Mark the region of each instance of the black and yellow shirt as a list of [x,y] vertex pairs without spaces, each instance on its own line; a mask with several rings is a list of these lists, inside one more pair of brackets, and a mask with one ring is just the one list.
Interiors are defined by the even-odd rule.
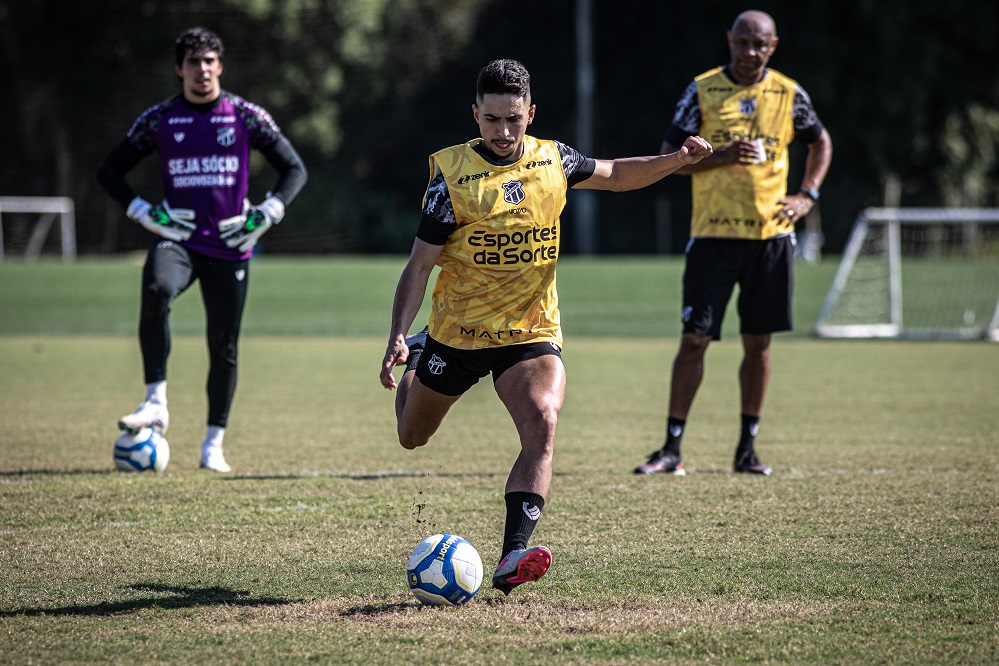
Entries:
[[806,93],[794,80],[772,69],[767,69],[761,81],[751,86],[743,86],[734,82],[720,66],[696,77],[680,100],[665,140],[678,147],[688,135],[699,134],[718,149],[738,140],[753,141],[762,138],[767,159],[755,165],[733,164],[692,174],[693,203],[690,236],[760,240],[791,232],[778,228],[773,216],[779,207],[777,202],[786,195],[789,166],[788,146],[794,140],[810,143],[818,139],[823,128]]
[[444,245],[438,263],[440,270],[434,287],[429,327],[429,336],[446,345],[464,350],[547,341],[562,345],[555,272],[560,240],[560,215],[565,205],[568,186],[592,175],[593,162],[559,142],[525,136],[523,157],[510,164],[495,164],[477,148],[481,139],[447,148],[430,156],[430,183],[424,201],[424,218],[418,236],[425,241]]

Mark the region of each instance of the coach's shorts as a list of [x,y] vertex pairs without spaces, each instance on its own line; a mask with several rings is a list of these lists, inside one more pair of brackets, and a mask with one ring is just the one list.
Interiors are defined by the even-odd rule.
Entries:
[[483,377],[491,372],[494,384],[505,371],[520,362],[547,355],[554,355],[561,358],[560,348],[553,342],[540,342],[471,350],[453,348],[442,344],[428,336],[416,369],[416,375],[422,384],[439,393],[450,396],[457,396],[463,394]]
[[738,309],[741,334],[764,334],[792,330],[792,299],[794,234],[760,241],[711,238],[694,238],[688,244],[683,282],[683,332],[709,336],[716,340],[720,339],[724,315],[735,284],[739,285]]

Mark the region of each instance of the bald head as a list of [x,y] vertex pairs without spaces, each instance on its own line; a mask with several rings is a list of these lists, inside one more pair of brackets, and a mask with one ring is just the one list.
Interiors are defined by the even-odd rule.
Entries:
[[775,36],[776,32],[775,22],[769,14],[758,10],[748,10],[739,14],[736,18],[730,30],[734,33],[743,30],[759,33],[768,33]]

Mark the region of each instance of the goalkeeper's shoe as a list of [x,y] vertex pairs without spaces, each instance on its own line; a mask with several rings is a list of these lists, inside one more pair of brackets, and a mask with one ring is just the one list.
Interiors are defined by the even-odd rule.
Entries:
[[169,426],[169,414],[166,406],[157,402],[145,401],[134,412],[120,418],[118,424],[119,429],[135,434],[144,428],[152,428],[162,434],[166,432]]
[[744,453],[737,453],[733,468],[735,473],[742,473],[762,475],[768,476],[772,474],[772,469],[760,462],[754,451],[749,451]]
[[217,446],[211,447],[204,447],[203,445],[200,466],[200,468],[222,473],[226,473],[231,472],[231,466],[226,462],[222,448]]
[[540,546],[535,548],[513,550],[501,560],[492,578],[492,586],[507,595],[516,587],[523,583],[537,581],[547,572],[552,562],[552,555],[548,548]]
[[416,369],[419,360],[425,347],[428,333],[428,327],[425,327],[422,331],[406,338],[406,344],[409,349],[409,354],[406,365],[405,372]]
[[674,453],[660,449],[652,453],[649,457],[648,461],[638,466],[634,470],[634,474],[647,474],[664,473],[682,476],[686,473],[680,456]]

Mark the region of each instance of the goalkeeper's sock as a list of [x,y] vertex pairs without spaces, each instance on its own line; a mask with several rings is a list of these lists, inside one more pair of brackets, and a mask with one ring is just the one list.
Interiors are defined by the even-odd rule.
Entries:
[[525,549],[540,517],[546,500],[538,494],[519,491],[505,494],[506,512],[506,518],[501,559],[514,549]]
[[205,438],[202,444],[202,449],[203,453],[206,453],[212,449],[221,449],[223,445],[223,441],[225,433],[225,427],[215,426],[208,425]]
[[164,380],[159,381],[146,384],[146,402],[154,402],[164,406],[168,405],[166,396],[167,382]]
[[755,439],[758,433],[760,417],[746,414],[741,414],[741,431],[740,438],[736,453],[736,459],[739,460],[742,456],[755,450]]
[[661,449],[666,452],[672,453],[679,457],[682,439],[685,427],[685,419],[669,417],[667,423],[666,441]]

